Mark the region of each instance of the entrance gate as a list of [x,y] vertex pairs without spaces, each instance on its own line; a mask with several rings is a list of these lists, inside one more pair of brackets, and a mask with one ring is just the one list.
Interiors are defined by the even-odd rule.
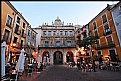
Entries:
[[55,65],[59,64],[63,64],[63,56],[62,52],[58,51],[56,51],[53,56],[53,60]]

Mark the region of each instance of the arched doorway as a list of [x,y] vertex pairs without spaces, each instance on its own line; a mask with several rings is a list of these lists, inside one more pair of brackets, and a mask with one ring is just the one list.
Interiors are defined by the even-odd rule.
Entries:
[[54,64],[63,64],[63,56],[62,52],[58,51],[56,51],[53,56],[53,60]]
[[42,57],[42,62],[44,62],[48,63],[50,61],[49,56],[49,52],[48,51],[44,51]]
[[72,52],[73,51],[68,51],[66,55],[66,61],[67,63],[70,62],[74,61],[74,56]]

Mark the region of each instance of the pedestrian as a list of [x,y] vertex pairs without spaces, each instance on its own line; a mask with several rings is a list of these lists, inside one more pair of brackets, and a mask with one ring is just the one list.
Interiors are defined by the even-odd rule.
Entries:
[[40,71],[44,70],[43,69],[43,63],[40,62]]
[[16,75],[17,73],[15,67],[13,65],[11,72],[10,80],[11,78],[11,80],[15,80],[16,79]]
[[77,67],[79,71],[80,69],[80,62],[77,62]]

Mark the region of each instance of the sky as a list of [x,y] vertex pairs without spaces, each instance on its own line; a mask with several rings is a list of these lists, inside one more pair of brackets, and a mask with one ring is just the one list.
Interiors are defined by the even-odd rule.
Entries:
[[57,17],[57,15],[62,22],[64,21],[64,25],[67,25],[67,23],[73,23],[73,25],[77,25],[77,24],[82,26],[87,24],[97,15],[108,5],[106,4],[115,4],[119,1],[10,1],[15,8],[21,13],[22,13],[22,14],[27,21],[28,21],[32,28],[35,28],[39,26],[40,25],[41,25],[46,22],[47,23],[49,24],[47,25],[52,25],[52,21],[54,22]]

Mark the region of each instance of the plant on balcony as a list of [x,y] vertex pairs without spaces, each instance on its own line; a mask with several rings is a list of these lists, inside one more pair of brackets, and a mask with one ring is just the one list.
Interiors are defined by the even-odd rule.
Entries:
[[80,38],[81,36],[81,34],[79,34],[78,33],[77,38]]

